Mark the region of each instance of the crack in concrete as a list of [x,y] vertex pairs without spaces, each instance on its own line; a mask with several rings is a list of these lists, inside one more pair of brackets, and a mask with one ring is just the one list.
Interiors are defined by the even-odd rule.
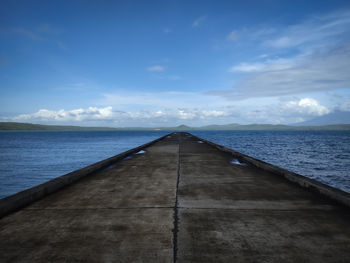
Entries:
[[324,208],[326,209],[318,208],[308,208],[288,209],[277,209],[271,208],[273,209],[265,208],[230,208],[216,207],[218,208],[212,207],[207,207],[209,208],[203,207],[178,207],[178,209],[189,210],[225,210],[244,211],[267,211],[265,212],[274,211],[286,212],[295,211],[334,211],[339,210],[340,212],[340,209],[330,208]]
[[121,210],[144,209],[173,209],[173,206],[143,206],[139,207],[105,207],[87,208],[26,208],[22,210],[25,210],[66,210],[107,210]]
[[179,222],[178,213],[178,190],[180,178],[180,169],[181,165],[180,158],[180,152],[181,138],[181,134],[179,134],[178,137],[179,148],[178,149],[178,159],[177,176],[176,189],[175,194],[174,213],[174,218],[173,237],[173,262],[176,263],[177,261],[177,252],[178,248],[177,244],[178,240],[178,220]]

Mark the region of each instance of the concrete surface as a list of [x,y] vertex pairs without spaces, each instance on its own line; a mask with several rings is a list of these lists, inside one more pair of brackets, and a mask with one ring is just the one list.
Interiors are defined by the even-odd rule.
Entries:
[[350,262],[350,209],[326,197],[295,184],[282,177],[249,164],[245,166],[230,163],[233,156],[205,142],[200,144],[197,138],[186,133],[175,133],[145,148],[145,154],[135,154],[56,192],[18,211],[0,219],[0,262],[207,262]]

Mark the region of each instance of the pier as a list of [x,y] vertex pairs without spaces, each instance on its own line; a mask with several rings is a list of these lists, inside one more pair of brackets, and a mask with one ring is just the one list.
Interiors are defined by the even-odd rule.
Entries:
[[0,262],[316,262],[350,262],[350,194],[255,159],[184,132],[175,132],[149,143],[4,199],[0,200]]

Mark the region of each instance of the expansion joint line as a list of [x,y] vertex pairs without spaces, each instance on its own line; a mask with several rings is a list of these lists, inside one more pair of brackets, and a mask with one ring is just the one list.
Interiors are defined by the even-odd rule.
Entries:
[[178,151],[178,157],[177,176],[176,187],[175,196],[174,213],[173,217],[174,217],[173,225],[174,223],[173,230],[173,262],[175,263],[177,260],[177,254],[178,248],[177,244],[178,240],[178,220],[179,222],[178,213],[178,191],[180,176],[180,169],[181,165],[180,161],[180,157],[181,137],[181,132],[178,136],[178,142],[179,146]]

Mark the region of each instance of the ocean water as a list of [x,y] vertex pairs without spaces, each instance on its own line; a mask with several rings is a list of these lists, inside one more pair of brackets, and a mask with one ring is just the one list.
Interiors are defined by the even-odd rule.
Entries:
[[208,132],[202,131],[195,131],[195,135],[245,154],[300,174],[337,188],[350,193],[350,131],[212,131]]
[[[0,198],[5,197],[54,178],[125,151],[155,139],[168,133],[167,131],[76,131],[72,132],[54,131],[18,131],[14,132],[0,132]],[[350,132],[338,131],[191,131],[193,134],[251,156],[279,166],[325,183],[350,193]]]

